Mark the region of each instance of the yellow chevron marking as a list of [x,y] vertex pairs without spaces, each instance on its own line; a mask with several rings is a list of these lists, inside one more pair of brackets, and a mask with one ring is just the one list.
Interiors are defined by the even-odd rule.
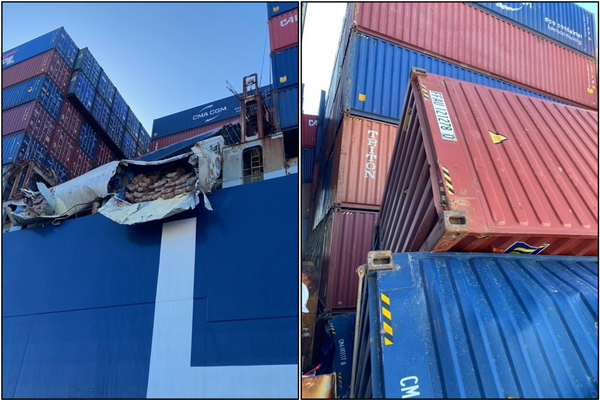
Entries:
[[385,294],[381,293],[381,298],[382,302],[383,302],[389,306],[390,304],[389,296],[388,298]]
[[394,343],[387,338],[384,338],[384,345],[388,346],[393,344]]
[[382,307],[382,313],[387,319],[391,320],[391,312],[387,309]]
[[508,140],[508,138],[502,135],[494,133],[495,132],[489,131],[489,133],[493,143],[495,144],[499,144],[503,142],[504,141]]
[[393,335],[393,331],[391,326],[385,322],[383,322],[383,327],[385,332],[390,335]]

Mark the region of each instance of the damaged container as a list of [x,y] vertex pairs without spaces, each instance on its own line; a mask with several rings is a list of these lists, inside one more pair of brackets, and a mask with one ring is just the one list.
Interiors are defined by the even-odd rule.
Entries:
[[96,88],[101,75],[102,69],[87,47],[80,50],[78,54],[77,59],[75,63],[74,70],[80,70],[83,72],[87,79],[94,88]]
[[429,3],[352,3],[348,6],[344,31],[349,31],[354,28],[361,32],[381,38],[477,71],[483,71],[492,76],[549,96],[590,109],[598,109],[597,76],[598,72],[594,60],[567,49],[465,3],[451,2]]
[[52,81],[60,90],[65,95],[70,82],[72,71],[71,69],[56,50],[51,50],[31,58],[19,64],[19,66],[5,69],[2,73],[2,88],[4,89],[33,78],[43,74],[49,76]]
[[310,233],[306,246],[303,250],[303,260],[312,262],[321,274],[320,297],[326,307],[334,313],[355,311],[358,282],[355,270],[365,262],[367,255],[371,248],[371,239],[377,216],[377,212],[367,212],[336,208],[329,211],[328,216]]
[[6,165],[12,163],[16,163],[25,160],[29,160],[34,161],[37,165],[41,167],[45,165],[48,154],[47,149],[25,132],[22,132],[2,138],[2,165]]
[[137,145],[135,140],[130,133],[127,130],[124,132],[122,150],[124,154],[126,159],[132,159],[136,158],[136,151]]
[[78,54],[78,48],[63,27],[62,27],[2,53],[2,60],[3,70],[16,65],[35,56],[55,48],[70,68],[73,68]]
[[425,398],[598,398],[598,258],[561,256],[535,257],[494,254],[456,253],[410,253],[370,252],[367,264],[358,270],[361,281],[354,350],[353,369],[350,398],[406,398],[418,396]]
[[140,126],[140,132],[138,140],[138,147],[142,153],[142,155],[148,153],[150,146],[151,139],[148,133],[144,128],[143,126]]
[[81,71],[77,71],[73,73],[67,93],[68,99],[88,112],[91,113],[95,95],[95,90],[93,86]]
[[116,89],[113,100],[113,105],[112,110],[122,124],[125,125],[127,120],[127,116],[129,111],[129,107],[119,92]]
[[598,255],[598,113],[450,79],[415,70],[412,75],[389,171],[378,223],[381,249],[396,252],[423,251],[448,251],[543,254],[548,255]]
[[114,85],[103,70],[100,75],[99,82],[98,81],[97,91],[104,99],[112,110],[112,106],[114,97],[116,89]]
[[120,118],[115,113],[111,113],[108,126],[107,133],[110,139],[116,148],[122,148],[123,137],[125,129],[124,125],[121,122]]
[[[286,49],[294,46],[298,46],[298,10],[297,8],[289,12],[269,20],[268,23],[270,47],[271,53],[279,52]],[[298,65],[296,64],[296,69]]]
[[54,120],[58,119],[63,103],[63,96],[60,90],[52,81],[48,76],[40,76],[2,90],[2,111],[33,101],[38,101],[51,116]]

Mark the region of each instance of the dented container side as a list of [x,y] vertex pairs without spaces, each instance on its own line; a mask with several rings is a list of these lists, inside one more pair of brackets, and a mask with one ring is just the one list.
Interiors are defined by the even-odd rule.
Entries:
[[[400,163],[398,168],[406,178],[390,177],[389,189],[394,185],[397,195],[386,196],[382,210],[382,245],[393,251],[425,250],[436,251],[524,252],[547,255],[598,255],[598,113],[587,110],[531,98],[430,74],[415,76],[411,86],[420,128],[414,130],[409,122],[406,143],[420,143],[411,154],[424,154],[414,168]],[[421,247],[409,248],[404,247],[427,227],[416,228],[426,218],[413,212],[400,213],[392,210],[405,210],[410,203],[421,210],[434,209],[437,216],[429,228],[430,233]],[[404,198],[400,193],[409,178],[413,179]],[[405,164],[408,156],[397,161]],[[416,229],[408,234],[407,226]]]
[[595,61],[547,40],[465,3],[438,3],[354,3],[354,18],[351,22],[359,30],[408,47],[487,74],[553,97],[591,109],[598,109],[597,72]]
[[360,347],[370,346],[374,397],[399,398],[417,393],[426,398],[598,398],[597,326],[598,316],[598,257],[545,257],[452,253],[405,253],[392,255],[391,270],[369,272],[368,281],[371,339],[361,342]]

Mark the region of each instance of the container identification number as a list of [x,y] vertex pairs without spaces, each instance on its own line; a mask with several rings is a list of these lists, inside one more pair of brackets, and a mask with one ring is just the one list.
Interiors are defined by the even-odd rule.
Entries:
[[442,139],[450,141],[457,141],[456,137],[444,99],[441,93],[432,91],[429,92],[440,131],[441,133]]

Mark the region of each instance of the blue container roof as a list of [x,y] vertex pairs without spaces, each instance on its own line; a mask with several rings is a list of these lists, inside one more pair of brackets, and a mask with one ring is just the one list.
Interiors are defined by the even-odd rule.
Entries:
[[[539,397],[555,398],[598,397],[598,257],[496,255],[468,253],[409,253],[392,255],[394,270],[368,273],[371,337],[371,354],[382,362],[373,371],[373,397],[401,398],[416,393],[428,398],[439,397],[451,398],[476,397],[508,398]],[[391,329],[382,331],[383,322],[388,322]],[[382,344],[390,334],[392,344]],[[391,318],[387,317],[382,308],[391,312]]]

